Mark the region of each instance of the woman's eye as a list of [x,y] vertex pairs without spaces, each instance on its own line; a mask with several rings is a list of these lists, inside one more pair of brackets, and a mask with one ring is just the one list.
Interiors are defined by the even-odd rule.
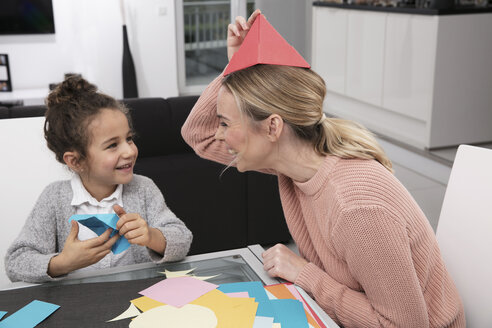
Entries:
[[220,122],[219,125],[223,127],[227,127],[227,124],[224,122]]

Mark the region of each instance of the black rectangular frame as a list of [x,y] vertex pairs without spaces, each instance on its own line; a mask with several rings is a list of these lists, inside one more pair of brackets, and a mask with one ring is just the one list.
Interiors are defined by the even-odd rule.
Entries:
[[0,92],[11,92],[12,90],[12,83],[9,63],[8,54],[0,54],[0,68],[5,67],[6,69],[7,75],[7,79],[0,79]]

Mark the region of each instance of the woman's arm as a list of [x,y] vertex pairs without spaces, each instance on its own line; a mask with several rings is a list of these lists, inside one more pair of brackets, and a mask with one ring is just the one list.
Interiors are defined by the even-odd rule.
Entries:
[[413,262],[406,228],[382,208],[374,206],[349,210],[340,217],[331,237],[340,256],[347,264],[352,275],[362,287],[361,291],[355,290],[338,282],[320,268],[312,263],[307,264],[294,282],[313,295],[318,304],[328,312],[334,320],[346,327],[420,327],[424,328],[429,326],[428,310]]

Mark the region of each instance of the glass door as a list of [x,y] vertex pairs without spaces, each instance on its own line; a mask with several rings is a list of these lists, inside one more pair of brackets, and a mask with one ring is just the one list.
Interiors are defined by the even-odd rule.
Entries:
[[195,94],[200,94],[206,85],[222,72],[228,61],[226,44],[228,24],[234,20],[237,15],[247,17],[254,11],[254,0],[178,0],[176,6],[176,13],[178,49],[178,74],[180,95]]

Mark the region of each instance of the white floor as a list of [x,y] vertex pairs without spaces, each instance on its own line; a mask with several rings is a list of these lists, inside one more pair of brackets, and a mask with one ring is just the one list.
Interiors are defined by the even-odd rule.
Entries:
[[[392,161],[396,176],[408,190],[425,213],[435,232],[437,227],[442,204],[444,199],[447,184],[456,152],[458,147],[453,147],[429,151],[418,150],[407,146],[397,142],[393,142],[385,138],[379,141]],[[293,250],[297,252],[296,245],[292,242],[287,245]],[[492,143],[488,144],[483,144],[478,146],[492,149]]]

